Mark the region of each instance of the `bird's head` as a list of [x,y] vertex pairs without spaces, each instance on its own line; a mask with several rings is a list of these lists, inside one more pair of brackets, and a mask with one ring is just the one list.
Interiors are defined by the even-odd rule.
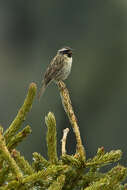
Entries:
[[58,49],[58,54],[60,54],[64,55],[68,57],[72,57],[72,49],[69,47],[65,47],[63,48],[59,50]]

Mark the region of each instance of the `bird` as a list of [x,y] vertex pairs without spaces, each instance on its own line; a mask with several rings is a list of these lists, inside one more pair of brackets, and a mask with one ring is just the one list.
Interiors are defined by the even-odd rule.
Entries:
[[46,87],[53,81],[57,83],[58,82],[62,80],[62,81],[68,78],[69,75],[71,71],[72,63],[72,49],[69,47],[64,47],[60,49],[57,52],[55,57],[53,58],[45,72],[44,75],[42,82],[41,88],[38,95],[38,97],[39,101],[41,97],[45,91]]

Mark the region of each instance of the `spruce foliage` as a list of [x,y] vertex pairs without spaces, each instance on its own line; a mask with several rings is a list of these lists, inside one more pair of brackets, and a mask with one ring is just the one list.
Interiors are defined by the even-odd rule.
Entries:
[[27,95],[25,99],[24,103],[18,112],[17,115],[7,130],[4,133],[2,126],[0,126],[0,190],[67,190],[127,190],[127,185],[123,183],[127,175],[127,168],[117,163],[112,169],[105,173],[100,172],[100,168],[112,163],[117,162],[121,159],[122,154],[121,150],[112,150],[109,152],[105,152],[104,147],[98,148],[96,155],[90,159],[86,159],[85,147],[82,145],[82,141],[80,135],[79,127],[77,121],[71,102],[70,98],[69,93],[64,83],[61,81],[57,83],[61,97],[63,107],[68,117],[76,137],[76,150],[74,155],[68,155],[66,151],[66,145],[67,135],[69,131],[68,128],[63,130],[63,135],[61,149],[62,154],[58,159],[57,152],[57,143],[57,139],[56,122],[54,114],[50,111],[45,118],[45,122],[47,127],[47,135],[46,137],[47,143],[48,161],[43,156],[36,152],[33,153],[33,163],[31,164],[26,160],[18,150],[16,150],[16,146],[24,140],[31,132],[30,126],[26,126],[23,130],[19,131],[23,122],[26,118],[27,113],[29,112],[32,107],[32,104],[36,94],[37,88],[35,83],[31,83],[29,87]]

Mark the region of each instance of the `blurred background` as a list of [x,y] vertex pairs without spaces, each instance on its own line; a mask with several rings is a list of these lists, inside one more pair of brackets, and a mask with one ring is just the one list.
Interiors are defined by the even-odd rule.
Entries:
[[[44,73],[48,65],[58,49],[64,46],[69,46],[75,49],[73,57],[73,65],[71,74],[65,82],[70,92],[72,103],[78,119],[82,138],[87,154],[87,158],[92,157],[96,152],[98,147],[104,146],[105,150],[109,151],[113,149],[121,149],[123,152],[122,164],[126,165],[127,151],[127,59],[127,0],[111,0],[103,1],[87,0],[75,1],[71,0],[60,1],[56,0],[52,1],[18,0],[7,1],[1,0],[0,3],[0,123],[6,129],[14,119],[18,110],[22,104],[26,95],[28,87],[31,82],[36,82],[39,88]],[[40,102],[36,98],[31,111],[28,115],[22,127],[28,124],[32,127],[32,133],[18,148],[27,159],[31,161],[33,152],[38,152],[47,158],[47,150],[45,138],[46,134],[46,128],[44,120],[45,115],[50,111],[54,112],[57,121],[58,143],[58,148],[59,156],[61,153],[61,144],[62,132],[64,128],[69,127],[70,130],[67,141],[68,146],[67,149],[68,153],[75,154],[75,137],[72,131],[70,124],[61,104],[61,101],[56,84],[52,83],[47,89]]]

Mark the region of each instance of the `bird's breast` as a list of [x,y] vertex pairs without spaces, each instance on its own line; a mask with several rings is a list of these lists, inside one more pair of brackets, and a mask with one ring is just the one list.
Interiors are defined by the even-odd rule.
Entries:
[[65,80],[68,76],[70,74],[72,65],[72,56],[71,58],[67,58],[67,59],[64,64],[63,69],[63,79],[61,80]]

